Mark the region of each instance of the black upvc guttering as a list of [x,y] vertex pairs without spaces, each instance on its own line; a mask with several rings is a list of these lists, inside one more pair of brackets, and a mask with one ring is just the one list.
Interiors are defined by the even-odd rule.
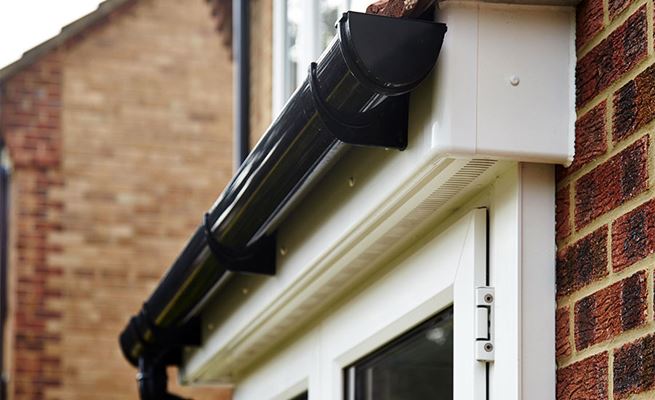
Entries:
[[139,367],[138,381],[141,399],[179,399],[166,392],[166,365],[180,365],[182,347],[200,344],[198,314],[209,295],[216,296],[215,289],[225,283],[230,271],[273,275],[275,271],[275,233],[278,225],[303,196],[352,144],[402,149],[407,146],[409,93],[427,77],[435,65],[446,30],[445,25],[422,20],[400,19],[348,12],[339,20],[337,36],[317,62],[311,65],[307,79],[296,91],[210,210],[181,253],[136,316],[132,318],[120,336],[121,349],[130,363]]

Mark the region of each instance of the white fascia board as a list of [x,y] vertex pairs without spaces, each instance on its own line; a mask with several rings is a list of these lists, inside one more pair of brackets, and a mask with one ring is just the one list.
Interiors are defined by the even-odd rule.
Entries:
[[433,82],[435,97],[431,114],[432,126],[432,144],[434,151],[444,156],[465,157],[472,154],[516,161],[548,163],[569,165],[573,158],[575,111],[574,88],[575,64],[574,40],[575,28],[575,11],[572,7],[556,6],[533,6],[465,1],[448,1],[439,4],[438,20],[447,24],[448,30],[436,68],[436,78]]

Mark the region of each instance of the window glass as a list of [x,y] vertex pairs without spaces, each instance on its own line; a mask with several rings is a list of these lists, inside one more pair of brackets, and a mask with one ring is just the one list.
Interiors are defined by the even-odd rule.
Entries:
[[297,86],[298,76],[298,67],[300,55],[299,40],[298,42],[299,28],[302,17],[301,0],[287,0],[286,9],[286,45],[287,53],[285,70],[286,74],[285,81],[287,86],[285,89],[287,99],[291,95]]
[[346,400],[414,400],[418,399],[453,400],[453,313],[451,308],[405,334],[349,367],[345,370],[346,392]]
[[322,0],[320,3],[320,19],[319,23],[320,29],[320,41],[321,39],[320,48],[321,52],[327,47],[336,33],[335,25],[340,16],[341,12],[345,12],[343,0]]
[[353,11],[361,12],[365,12],[367,7],[371,4],[375,2],[374,1],[368,0],[350,0],[349,9]]
[[301,394],[289,400],[308,400],[308,392],[305,392]]
[[337,32],[335,26],[342,13],[350,8],[350,0],[276,0],[276,23],[278,27],[275,36],[276,50],[275,71],[275,78],[273,83],[274,103],[274,111],[279,111],[300,84],[305,80],[309,64],[318,59],[321,53],[326,49]]

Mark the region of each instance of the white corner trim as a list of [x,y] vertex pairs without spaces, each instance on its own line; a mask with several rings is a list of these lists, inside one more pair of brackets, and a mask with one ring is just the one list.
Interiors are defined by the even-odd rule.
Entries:
[[446,24],[448,28],[436,67],[433,85],[434,100],[430,117],[433,150],[443,156],[463,157],[472,155],[534,163],[548,163],[568,165],[573,160],[575,105],[574,97],[575,55],[573,51],[575,30],[575,10],[571,7],[477,2],[469,1],[450,1],[442,3],[436,19]]

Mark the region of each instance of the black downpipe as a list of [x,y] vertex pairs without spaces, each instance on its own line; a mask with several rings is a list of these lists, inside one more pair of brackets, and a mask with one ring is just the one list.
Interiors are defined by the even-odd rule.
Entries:
[[419,20],[399,19],[349,12],[338,23],[338,35],[316,63],[312,64],[308,78],[297,90],[206,215],[194,234],[137,315],[132,318],[120,337],[120,345],[127,360],[135,366],[153,365],[157,368],[180,363],[182,346],[200,345],[197,314],[210,294],[224,281],[228,271],[267,274],[275,273],[275,233],[278,225],[301,198],[351,145],[364,145],[403,149],[407,146],[408,93],[417,87],[432,70],[438,56],[446,29],[445,25]]
[[234,90],[235,124],[234,147],[234,160],[235,170],[243,163],[248,155],[250,148],[250,83],[249,75],[250,69],[250,54],[249,49],[250,38],[249,15],[249,0],[235,0],[233,7],[233,46],[235,59],[234,81],[235,86]]
[[9,184],[10,174],[8,166],[3,164],[2,159],[4,146],[1,138],[0,140],[0,399],[5,400],[7,397],[7,372],[4,365],[5,353],[5,328],[7,316],[7,303],[8,299],[7,292],[8,260],[8,249],[9,199]]

